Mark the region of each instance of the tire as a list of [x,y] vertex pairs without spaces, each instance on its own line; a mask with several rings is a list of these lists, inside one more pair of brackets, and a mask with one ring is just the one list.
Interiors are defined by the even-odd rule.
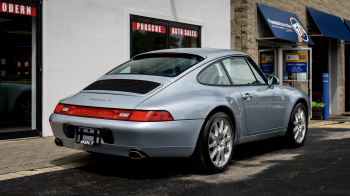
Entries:
[[308,128],[308,116],[305,108],[303,104],[302,103],[298,103],[294,108],[291,114],[286,135],[285,134],[285,138],[289,147],[295,148],[303,146],[304,142],[305,142]]
[[17,100],[14,107],[14,111],[13,113],[15,121],[20,124],[31,124],[32,109],[31,106],[31,95],[21,95]]
[[[202,129],[197,142],[196,148],[191,158],[194,165],[201,171],[207,173],[216,173],[224,171],[228,165],[231,159],[234,146],[234,142],[235,132],[230,119],[224,112],[219,112],[212,115],[205,123]],[[225,135],[225,129],[227,130]]]

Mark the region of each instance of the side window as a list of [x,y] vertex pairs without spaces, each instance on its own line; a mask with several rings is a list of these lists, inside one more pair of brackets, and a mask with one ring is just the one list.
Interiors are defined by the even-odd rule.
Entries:
[[267,84],[266,79],[263,74],[260,70],[258,70],[256,65],[252,60],[248,58],[247,60],[250,65],[259,84]]
[[215,63],[208,67],[203,71],[202,71],[198,77],[198,81],[203,84],[216,85],[231,85],[229,80],[223,68],[222,68],[220,63]]
[[225,67],[229,74],[234,85],[256,84],[258,84],[258,82],[257,81],[249,66],[244,58],[233,58],[231,59],[227,59],[222,61]]

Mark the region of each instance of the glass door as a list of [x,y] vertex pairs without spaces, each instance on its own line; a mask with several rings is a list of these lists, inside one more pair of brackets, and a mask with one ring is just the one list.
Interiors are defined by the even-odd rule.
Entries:
[[260,68],[265,75],[267,77],[271,75],[273,75],[277,77],[277,71],[278,69],[277,64],[277,60],[276,49],[262,49],[264,50],[259,50],[259,60],[258,64]]
[[285,86],[289,86],[300,90],[306,93],[312,99],[312,83],[311,85],[312,77],[312,59],[311,61],[312,55],[312,48],[280,48],[279,51],[279,58],[281,58],[280,63],[282,65],[279,65],[283,70],[280,74],[279,78],[283,78],[281,84]]

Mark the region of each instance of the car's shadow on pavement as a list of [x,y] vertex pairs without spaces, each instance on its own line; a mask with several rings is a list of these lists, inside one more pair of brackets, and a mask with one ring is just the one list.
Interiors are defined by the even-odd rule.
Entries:
[[[77,168],[83,172],[94,173],[101,176],[111,176],[136,180],[159,179],[164,178],[168,178],[176,176],[186,176],[195,174],[198,175],[207,175],[196,169],[191,163],[191,159],[189,158],[166,159],[154,158],[147,158],[139,160],[133,160],[129,158],[99,154],[88,154],[87,157],[100,160],[98,163],[93,165]],[[234,167],[235,160],[243,160],[262,155],[283,149],[285,146],[280,138],[274,138],[261,141],[244,144],[236,146],[234,150],[233,158],[229,164]],[[55,164],[55,160],[50,163]]]

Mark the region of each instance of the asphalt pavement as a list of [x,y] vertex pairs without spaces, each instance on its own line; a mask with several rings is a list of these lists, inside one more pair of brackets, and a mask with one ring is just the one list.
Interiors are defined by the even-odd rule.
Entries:
[[[93,155],[79,151],[71,151],[69,155],[56,155],[55,159],[50,160],[50,164],[54,165],[72,158],[85,160],[94,160],[98,162],[85,166],[48,172],[0,181],[0,195],[140,195],[350,195],[350,128],[335,128],[331,127],[310,128],[305,145],[301,148],[293,149],[286,148],[281,138],[277,138],[236,146],[234,150],[234,156],[227,170],[219,174],[208,175],[198,172],[190,164],[189,159],[155,159],[133,160],[125,158],[103,155]],[[57,147],[60,151],[66,149]]]

